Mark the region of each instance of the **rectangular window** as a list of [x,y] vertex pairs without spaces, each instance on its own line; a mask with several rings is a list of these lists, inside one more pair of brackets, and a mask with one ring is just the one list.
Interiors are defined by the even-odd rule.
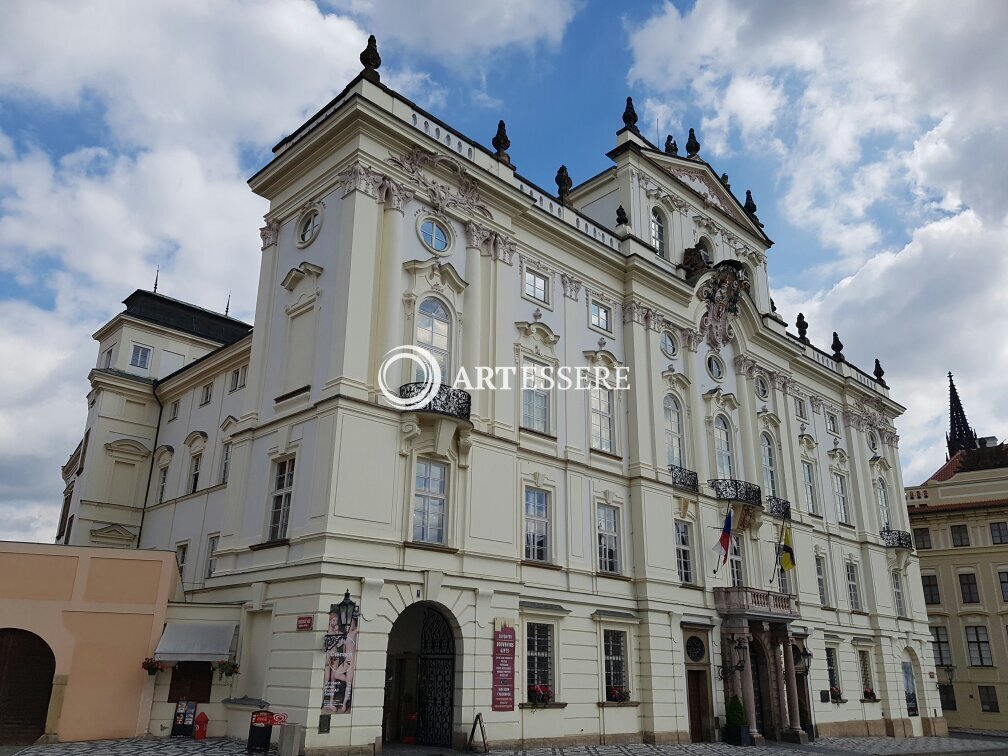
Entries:
[[1001,544],[1008,544],[1008,522],[992,522],[989,526],[990,528],[992,543],[996,545]]
[[896,612],[899,617],[907,617],[901,574],[896,571],[892,571],[892,581]]
[[937,575],[922,575],[921,577],[925,603],[929,605],[935,605],[940,603],[940,595]]
[[694,584],[691,545],[691,531],[689,523],[678,520],[674,522],[677,567],[679,579],[685,584]]
[[599,571],[616,574],[620,572],[619,547],[619,533],[618,510],[615,506],[603,504],[597,504]]
[[829,587],[827,577],[825,556],[816,556],[815,560],[817,583],[821,606],[826,607],[830,607],[829,596]]
[[800,398],[795,398],[795,404],[796,414],[798,418],[807,419],[807,414],[805,401]]
[[827,429],[830,433],[835,434],[839,434],[839,428],[838,419],[836,415],[832,413],[826,413],[827,425]]
[[202,453],[192,454],[190,467],[188,493],[195,493],[198,488],[200,470],[202,455]]
[[212,398],[213,382],[211,382],[204,385],[201,390],[201,396],[200,405],[202,406],[210,403]]
[[832,688],[840,689],[840,681],[837,662],[837,650],[833,647],[826,647],[825,652],[829,686]]
[[961,598],[963,603],[979,603],[980,599],[976,575],[973,573],[962,573],[958,575],[961,593]]
[[533,271],[526,269],[525,274],[524,291],[526,296],[536,300],[545,304],[549,304],[549,285],[548,280],[545,276]]
[[838,521],[845,524],[851,525],[848,504],[846,478],[842,475],[838,473],[832,473],[834,488],[834,492]]
[[607,306],[593,300],[590,305],[590,324],[594,327],[607,332],[612,332],[612,326],[611,309]]
[[950,530],[951,530],[952,545],[955,547],[968,547],[970,544],[968,529],[966,525],[953,525]]
[[546,434],[550,433],[550,403],[551,397],[550,390],[546,388],[545,378],[546,366],[528,359],[523,363],[522,388],[522,416],[521,427]]
[[980,703],[982,712],[997,713],[1000,711],[995,686],[985,685],[980,685],[978,688]]
[[[553,625],[543,623],[530,623],[526,624],[526,655],[527,681],[529,700],[533,700],[534,689],[541,686],[553,693],[554,677]],[[539,690],[540,694],[547,691]]]
[[846,572],[850,605],[851,611],[862,611],[862,606],[860,589],[858,565],[854,563],[846,563]]
[[274,463],[274,483],[271,498],[271,510],[268,540],[272,541],[283,539],[287,537],[293,487],[293,479],[295,467],[295,457],[285,458]]
[[105,350],[102,354],[99,361],[99,367],[103,369],[109,369],[111,365],[114,346]]
[[228,480],[232,446],[230,442],[222,444],[222,456],[220,474],[220,484],[226,484]]
[[148,369],[150,365],[150,360],[152,351],[150,347],[134,344],[132,348],[130,365],[144,370]]
[[215,568],[216,556],[219,540],[219,535],[215,535],[208,536],[206,564],[205,577],[210,577],[213,575]]
[[233,392],[245,387],[247,378],[247,372],[248,366],[244,365],[232,371],[230,377],[230,385],[229,390]]
[[178,416],[179,412],[179,400],[174,400],[171,404],[169,410],[168,422],[175,420]]
[[916,550],[932,549],[932,543],[929,528],[925,527],[913,529],[913,539]]
[[969,660],[970,666],[988,667],[993,666],[993,662],[989,640],[987,626],[966,626],[965,630],[967,642]]
[[871,665],[869,651],[862,649],[858,649],[858,655],[859,669],[863,693],[867,693],[869,690],[874,691],[873,679],[871,669]]
[[943,711],[955,711],[957,707],[953,684],[943,684],[939,683],[938,688],[940,699],[940,703]]
[[815,471],[811,462],[805,461],[801,461],[802,470],[803,486],[807,513],[815,515],[819,514],[815,483]]
[[159,504],[164,501],[168,469],[168,465],[159,468],[157,490],[157,496],[156,500]]
[[591,413],[591,448],[598,450],[611,453],[614,451],[613,435],[613,390],[601,387],[592,388],[590,393]]
[[187,555],[188,545],[187,543],[182,543],[176,545],[176,560],[180,578],[183,578]]
[[214,671],[210,662],[200,661],[183,661],[175,663],[172,669],[167,702],[176,703],[180,701],[189,701],[199,703],[209,703]]
[[1008,602],[1008,571],[1001,571],[998,573],[1002,597],[1003,601]]
[[930,628],[932,637],[932,645],[935,667],[941,667],[952,664],[952,656],[947,627],[941,626],[933,626]]
[[548,491],[531,487],[525,487],[525,560],[548,562],[550,557],[549,541],[550,537],[550,496]]
[[[790,577],[790,573],[782,570],[778,570],[778,575],[779,583],[778,587],[780,592],[786,594],[791,594]],[[777,557],[779,560],[779,552]]]
[[447,498],[447,465],[430,460],[418,459],[416,464],[413,539],[417,541],[443,545],[445,541],[445,522]]
[[626,701],[629,691],[627,668],[627,635],[625,631],[605,629],[603,633],[605,685],[607,701]]
[[731,585],[734,587],[744,587],[744,582],[743,555],[742,551],[743,547],[741,538],[733,535],[730,542],[729,560]]

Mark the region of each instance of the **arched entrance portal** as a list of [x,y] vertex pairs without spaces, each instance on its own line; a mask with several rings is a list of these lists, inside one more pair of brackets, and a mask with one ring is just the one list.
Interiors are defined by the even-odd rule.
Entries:
[[45,732],[47,715],[55,670],[55,658],[49,646],[42,638],[25,630],[6,628],[0,630],[0,745],[26,745],[34,743]]
[[919,678],[917,660],[916,656],[912,650],[908,648],[903,651],[901,662],[901,670],[903,681],[903,686],[908,718],[909,718],[913,737],[919,737],[924,733],[920,717],[918,694],[919,690],[917,682]]
[[396,620],[389,635],[386,671],[385,697],[383,715],[383,740],[451,747],[454,721],[455,658],[456,654],[454,630],[445,617],[434,605],[421,603],[407,608]]

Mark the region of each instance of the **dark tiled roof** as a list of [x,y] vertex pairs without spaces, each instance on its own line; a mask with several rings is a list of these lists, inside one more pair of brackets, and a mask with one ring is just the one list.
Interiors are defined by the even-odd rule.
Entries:
[[170,297],[144,290],[137,290],[123,301],[126,306],[125,314],[153,323],[181,331],[222,344],[229,344],[239,340],[250,332],[252,326],[240,321]]
[[912,506],[908,506],[908,513],[911,520],[925,517],[931,514],[945,512],[990,509],[1008,507],[1008,499],[994,499],[996,500],[980,501],[954,502],[943,504]]

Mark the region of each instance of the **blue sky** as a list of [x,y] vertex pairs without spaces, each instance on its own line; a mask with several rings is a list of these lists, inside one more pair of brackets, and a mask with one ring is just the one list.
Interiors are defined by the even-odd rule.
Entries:
[[814,341],[825,346],[837,329],[853,362],[868,367],[880,356],[895,398],[909,408],[898,422],[905,482],[916,485],[942,463],[947,401],[945,372],[954,371],[968,415],[981,435],[1007,435],[1008,407],[1001,376],[1008,371],[1008,344],[1002,336],[1008,293],[1008,130],[1008,109],[999,72],[1008,71],[1008,52],[999,36],[1008,23],[1008,5],[1000,3],[872,2],[817,4],[794,0],[701,0],[689,4],[522,0],[500,3],[351,0],[150,0],[144,3],[101,0],[69,5],[48,0],[16,0],[5,7],[0,56],[0,321],[0,348],[8,358],[0,371],[0,537],[50,540],[62,495],[59,467],[78,442],[85,416],[88,370],[97,356],[90,334],[120,309],[120,301],[136,287],[149,287],[160,264],[162,292],[219,311],[232,291],[232,315],[252,319],[259,252],[258,228],[266,206],[244,185],[275,143],[331,98],[360,68],[357,57],[369,32],[378,36],[383,80],[474,139],[489,145],[499,118],[505,118],[519,172],[549,190],[561,162],[577,183],[606,168],[626,95],[634,96],[642,131],[653,139],[655,119],[684,146],[687,129],[695,127],[705,160],[728,175],[737,197],[750,188],[774,246],[770,253],[771,291],[785,320],[804,312]]

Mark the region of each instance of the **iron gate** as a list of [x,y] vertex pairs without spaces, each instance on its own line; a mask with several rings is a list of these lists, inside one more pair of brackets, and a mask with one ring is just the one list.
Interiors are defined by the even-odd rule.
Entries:
[[417,740],[419,744],[451,747],[452,743],[455,652],[454,635],[446,620],[437,610],[428,608],[425,613],[421,630],[418,675],[418,719]]
[[0,631],[0,745],[29,745],[45,732],[46,720],[55,669],[55,659],[51,650],[44,640],[30,632],[18,629],[5,628]]

